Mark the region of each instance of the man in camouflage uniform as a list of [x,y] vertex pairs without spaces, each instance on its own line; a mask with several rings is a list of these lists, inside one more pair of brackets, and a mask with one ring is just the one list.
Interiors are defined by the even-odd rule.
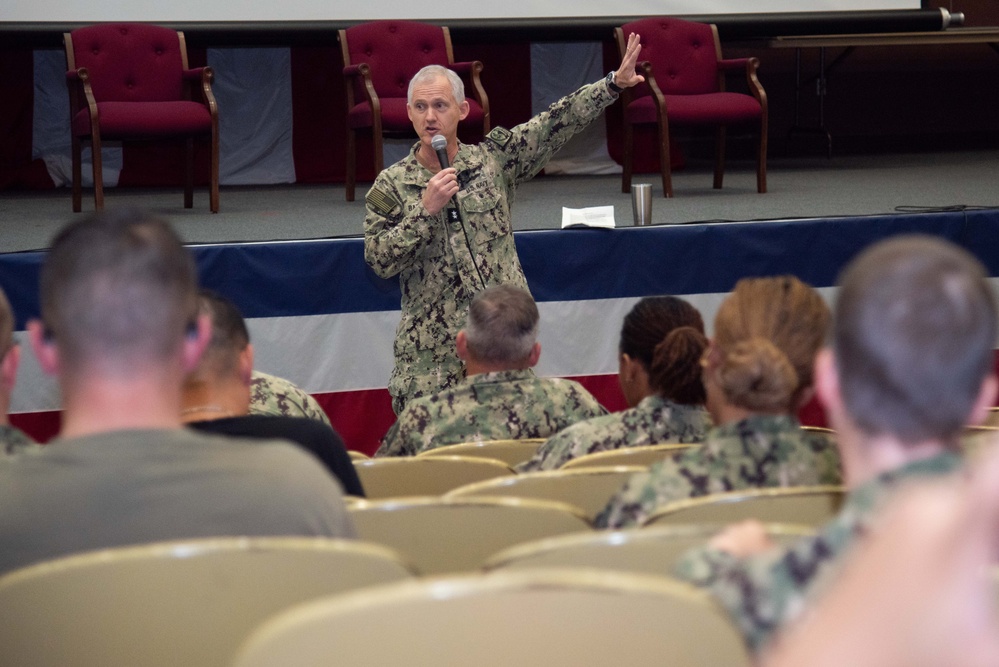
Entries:
[[676,575],[705,587],[728,610],[753,649],[763,649],[783,626],[792,620],[836,577],[849,548],[882,524],[875,521],[880,506],[906,482],[952,475],[962,467],[957,443],[965,424],[981,424],[996,395],[997,380],[993,370],[993,349],[997,331],[996,306],[983,267],[963,250],[931,237],[901,237],[878,244],[861,255],[845,270],[837,300],[832,348],[823,350],[816,361],[816,388],[835,428],[849,494],[841,513],[816,534],[784,549],[774,549],[757,521],[737,524],[714,538],[709,546],[689,552],[677,566]]
[[328,415],[311,395],[287,379],[254,370],[251,377],[251,399],[249,409],[250,414],[298,417],[305,417],[319,421],[332,428]]
[[622,412],[599,417],[578,423],[559,432],[543,444],[533,458],[517,466],[518,472],[557,469],[570,460],[588,454],[604,451],[663,443],[693,443],[702,442],[711,426],[710,416],[703,406],[680,404],[653,393],[644,398],[638,405]]
[[[420,139],[408,157],[382,171],[366,196],[365,259],[379,277],[400,276],[402,314],[394,345],[395,365],[388,385],[397,415],[408,400],[455,385],[464,375],[453,343],[472,297],[487,286],[504,283],[527,287],[515,248],[509,207],[517,185],[535,176],[566,141],[593,121],[617,98],[620,91],[645,79],[635,73],[635,63],[641,47],[637,35],[632,35],[620,68],[598,83],[591,84],[554,103],[548,110],[512,130],[496,127],[480,145],[458,144],[456,126],[469,113],[461,79],[451,71],[432,65],[418,72],[410,83],[407,110]],[[449,168],[443,169],[430,141],[438,134],[446,137]]]
[[539,316],[536,305],[527,290],[510,285],[500,285],[485,289],[474,297],[469,308],[467,325],[456,337],[457,356],[466,363],[468,377],[456,387],[410,401],[386,435],[376,456],[412,455],[435,447],[463,442],[507,439],[544,438],[573,423],[606,413],[603,407],[578,383],[562,379],[537,378],[532,370],[540,355],[540,344],[536,342]]
[[14,316],[8,300],[2,289],[0,289],[0,454],[13,454],[36,446],[34,442],[24,433],[9,423],[8,413],[20,359],[20,349],[13,336]]
[[622,490],[615,495],[597,518],[595,524],[603,528],[621,528],[640,524],[655,510],[670,502],[700,496],[749,488],[835,484],[842,482],[838,455],[830,438],[822,434],[802,430],[796,418],[788,415],[754,415],[740,421],[723,425],[712,430],[703,445],[680,453],[652,466],[649,471],[633,475]]

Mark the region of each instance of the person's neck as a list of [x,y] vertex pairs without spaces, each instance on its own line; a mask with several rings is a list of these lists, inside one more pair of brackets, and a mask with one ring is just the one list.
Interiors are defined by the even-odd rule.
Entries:
[[180,382],[164,383],[161,378],[151,378],[141,375],[131,380],[91,378],[77,387],[63,384],[64,409],[60,436],[66,438],[77,437],[119,430],[176,429],[181,427],[180,414]]
[[853,431],[841,428],[836,430],[836,438],[841,457],[845,483],[848,488],[854,489],[882,474],[902,467],[913,462],[934,457],[949,450],[947,444],[938,440],[928,440],[916,443],[906,443],[890,435],[872,437]]
[[466,361],[466,376],[470,377],[476,375],[490,373],[512,371],[520,371],[530,368],[529,364],[522,365],[496,364],[477,361],[477,360],[470,359]]
[[[416,155],[418,162],[432,173],[438,173],[441,169],[440,162],[436,152],[433,148],[426,144],[421,143]],[[453,166],[455,158],[459,149],[459,144],[456,142],[447,144],[447,151],[449,164]]]
[[[726,403],[712,406],[711,414],[715,425],[720,426],[739,422],[754,416],[761,414],[770,414],[768,413],[761,413]],[[785,413],[772,413],[776,415]]]
[[250,395],[248,385],[237,380],[225,381],[219,380],[209,381],[189,381],[185,383],[180,414],[184,423],[213,420],[246,415],[249,411]]

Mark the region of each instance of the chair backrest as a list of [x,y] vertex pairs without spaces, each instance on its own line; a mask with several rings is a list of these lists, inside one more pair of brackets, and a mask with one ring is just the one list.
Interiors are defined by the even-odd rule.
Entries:
[[697,444],[684,444],[664,443],[659,444],[631,447],[626,447],[618,449],[587,454],[568,461],[561,466],[560,470],[567,470],[588,467],[600,467],[621,465],[640,466],[649,466],[673,455],[694,447],[701,446]]
[[993,407],[989,409],[988,414],[985,421],[983,425],[991,427],[999,427],[999,407]]
[[354,466],[368,499],[373,499],[412,496],[439,495],[463,485],[496,477],[515,475],[514,471],[502,462],[490,459],[452,456],[423,457],[401,457],[379,458],[366,461],[355,461]]
[[352,461],[363,461],[370,460],[370,456],[362,452],[355,450],[348,450],[348,454]]
[[[647,61],[651,63],[656,82],[665,95],[685,95],[711,93],[719,90],[718,62],[721,58],[720,42],[717,36],[717,28],[712,24],[698,23],[670,17],[652,17],[625,24],[619,29],[625,38],[632,32],[641,36],[642,49],[638,57],[640,62]],[[635,87],[633,93],[636,98],[650,94],[648,86],[643,83]]]
[[640,466],[610,466],[524,473],[514,476],[489,480],[460,487],[446,494],[448,498],[500,497],[530,498],[563,502],[579,508],[591,519],[603,509],[614,494],[621,489],[631,476],[646,469]]
[[[483,566],[487,570],[515,568],[581,567],[638,572],[671,577],[674,566],[680,557],[690,549],[703,545],[724,526],[717,524],[685,524],[683,525],[637,528],[618,531],[598,531],[588,534],[570,534],[513,546],[490,557]],[[776,544],[787,545],[816,532],[811,527],[786,524],[768,524],[768,534]]]
[[80,28],[64,35],[69,69],[86,67],[89,73],[92,91],[97,101],[128,101],[139,102],[180,100],[184,98],[182,71],[187,68],[187,55],[182,32],[149,24],[111,23]]
[[710,495],[669,503],[653,513],[646,519],[643,525],[654,525],[687,523],[732,523],[752,518],[768,523],[786,523],[819,526],[833,518],[839,510],[846,494],[845,488],[837,486],[815,486],[756,489]]
[[508,465],[513,466],[528,460],[534,456],[541,444],[545,442],[545,438],[528,438],[530,439],[498,440],[475,442],[470,442],[443,446],[421,452],[417,457],[451,456],[453,455],[489,458],[501,461]]
[[577,508],[560,503],[509,498],[409,498],[405,499],[359,503],[348,508],[359,537],[364,540],[387,545],[402,554],[421,575],[478,569],[488,556],[514,544],[566,533],[592,529],[587,519]]
[[[381,20],[356,25],[340,31],[341,48],[345,65],[367,63],[371,68],[372,83],[379,98],[406,98],[410,79],[424,66],[434,64],[447,66],[455,62],[448,28],[414,21],[396,20]],[[355,99],[362,100],[364,96],[359,83],[355,88]]]
[[307,600],[356,588],[408,578],[413,574],[395,553],[382,546],[354,541],[304,538],[221,538],[126,547],[71,556],[24,568],[0,577],[0,663],[24,667],[60,665],[92,666],[125,665],[161,666],[194,665],[201,667],[230,665],[236,649],[254,627],[277,612]]
[[563,665],[587,666],[661,664],[689,667],[738,667],[751,664],[742,640],[721,611],[699,590],[665,578],[617,572],[542,570],[437,579],[385,587],[302,606],[281,615],[259,628],[243,647],[237,667],[260,667],[277,665],[320,666],[344,660],[354,667],[393,665],[432,666],[475,665],[479,667]]

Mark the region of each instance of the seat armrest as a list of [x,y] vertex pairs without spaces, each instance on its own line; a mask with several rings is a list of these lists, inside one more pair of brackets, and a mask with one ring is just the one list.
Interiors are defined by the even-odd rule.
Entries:
[[718,61],[718,68],[722,70],[732,71],[745,69],[749,61],[755,58],[739,58],[737,59],[723,59]]

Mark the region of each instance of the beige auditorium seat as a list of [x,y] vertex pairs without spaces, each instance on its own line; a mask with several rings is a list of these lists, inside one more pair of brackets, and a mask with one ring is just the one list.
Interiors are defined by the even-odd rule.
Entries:
[[411,667],[525,667],[637,665],[668,665],[672,667],[742,667],[751,664],[740,636],[705,593],[670,579],[627,573],[584,570],[534,570],[416,581],[323,600],[287,611],[261,626],[242,648],[236,667],[316,667],[342,663],[357,667],[404,665]]
[[22,667],[194,666],[203,667],[230,665],[235,651],[251,630],[276,612],[308,600],[353,589],[408,578],[413,573],[396,554],[383,546],[348,540],[269,538],[224,538],[169,542],[83,553],[30,566],[0,577],[0,664]]
[[352,461],[363,461],[370,460],[370,457],[362,452],[354,450],[348,450],[348,454]]
[[560,470],[566,470],[587,467],[597,467],[623,465],[649,466],[671,456],[701,445],[697,444],[663,443],[643,446],[629,447],[587,454],[570,460],[561,466]]
[[363,486],[367,498],[372,499],[413,496],[439,495],[466,484],[502,476],[511,476],[516,473],[508,466],[498,461],[482,458],[451,456],[421,458],[413,457],[390,457],[354,462],[355,469]]
[[416,458],[456,455],[495,459],[503,462],[511,467],[528,460],[533,457],[540,445],[544,443],[546,439],[514,439],[471,442],[442,446],[419,453]]
[[728,524],[752,518],[767,523],[787,523],[818,527],[834,517],[841,506],[846,494],[845,488],[838,486],[811,486],[756,489],[709,495],[670,503],[653,512],[641,525],[665,525],[699,523],[713,523]]
[[560,503],[509,498],[403,498],[397,500],[371,501],[354,505],[348,509],[361,539],[386,545],[402,554],[420,574],[434,574],[478,569],[488,556],[514,544],[567,533],[591,530],[590,523],[581,511],[574,507]]
[[995,427],[999,427],[999,407],[991,407],[988,412],[988,415],[984,423],[985,426]]
[[459,487],[445,495],[450,498],[469,497],[507,497],[530,498],[563,502],[580,508],[591,521],[603,509],[614,494],[621,489],[630,477],[647,469],[641,466],[610,466],[524,473],[511,477],[500,478]]
[[[724,526],[717,524],[687,524],[683,525],[636,528],[618,531],[598,531],[588,534],[570,534],[513,546],[490,557],[484,565],[484,570],[560,567],[585,567],[670,576],[678,559],[689,550],[703,545]],[[787,545],[815,533],[812,527],[787,524],[767,524],[767,532],[771,539],[779,545]]]

